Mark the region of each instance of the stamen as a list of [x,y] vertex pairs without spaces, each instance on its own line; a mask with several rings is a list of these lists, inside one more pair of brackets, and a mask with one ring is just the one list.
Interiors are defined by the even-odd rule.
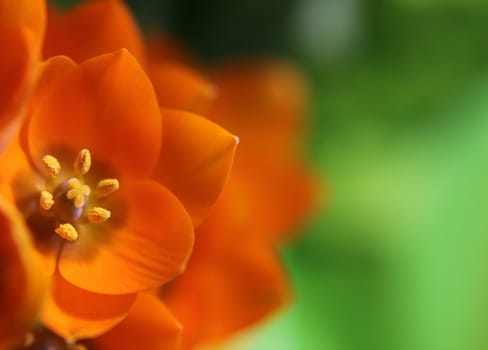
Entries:
[[91,165],[91,155],[89,150],[88,149],[84,149],[79,152],[77,157],[73,165],[75,171],[80,174],[83,175],[87,173],[90,169]]
[[99,207],[95,207],[88,212],[88,220],[92,223],[99,223],[104,222],[109,219],[111,215],[110,211],[104,208]]
[[23,346],[27,348],[28,347],[34,344],[35,340],[35,334],[33,332],[29,332],[25,334],[24,339]]
[[61,169],[61,166],[58,160],[54,157],[50,155],[45,155],[42,160],[44,164],[46,170],[49,176],[52,178],[56,176],[60,173]]
[[39,204],[40,202],[40,207],[44,210],[50,210],[54,204],[53,196],[50,192],[43,190],[40,195]]
[[99,181],[96,187],[97,192],[100,197],[106,197],[110,195],[119,189],[119,181],[116,179],[104,179]]
[[65,224],[61,224],[55,229],[55,233],[59,235],[61,237],[69,241],[73,241],[77,239],[79,235],[77,231],[71,224],[67,223]]
[[80,181],[76,178],[73,178],[69,180],[68,179],[68,183],[71,188],[67,193],[66,197],[71,200],[72,199],[74,199],[74,206],[77,208],[82,208],[85,204],[85,197],[89,195],[90,194],[90,190],[89,186],[85,185],[82,185]]

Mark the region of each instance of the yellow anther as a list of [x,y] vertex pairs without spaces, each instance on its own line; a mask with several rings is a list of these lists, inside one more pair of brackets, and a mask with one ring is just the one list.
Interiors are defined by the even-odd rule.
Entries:
[[99,181],[96,187],[97,192],[100,197],[106,197],[113,193],[114,192],[119,189],[119,181],[116,179],[104,179]]
[[44,210],[50,210],[54,204],[53,196],[50,192],[43,190],[40,195],[39,203],[41,208]]
[[95,207],[88,212],[88,220],[92,223],[99,223],[104,222],[110,218],[111,214],[112,213],[108,210],[100,207]]
[[61,171],[61,167],[59,161],[54,157],[50,155],[45,155],[42,160],[46,170],[48,174],[48,176],[53,177],[57,176],[60,172]]
[[90,190],[89,186],[85,185],[83,185],[77,178],[73,178],[68,181],[68,185],[72,188],[67,192],[66,197],[71,200],[72,198],[74,201],[74,205],[76,208],[80,208],[84,206],[85,204],[85,196],[88,196],[90,194]]
[[91,165],[91,155],[89,150],[87,149],[82,149],[78,154],[78,155],[73,165],[75,172],[76,172],[82,175],[86,174],[90,169]]
[[29,332],[25,334],[24,337],[23,347],[27,348],[34,344],[35,340],[35,335],[33,332]]
[[61,224],[55,229],[55,233],[59,235],[61,237],[69,241],[73,241],[77,239],[79,235],[77,231],[71,224],[67,223],[65,224]]

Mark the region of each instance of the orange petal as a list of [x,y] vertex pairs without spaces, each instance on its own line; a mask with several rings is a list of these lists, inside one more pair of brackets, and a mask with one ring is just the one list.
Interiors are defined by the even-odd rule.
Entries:
[[[226,232],[214,231],[220,223],[210,223],[211,232],[207,230],[207,220],[202,225],[197,236],[195,249],[186,272],[172,283],[165,292],[164,299],[184,328],[183,339],[184,349],[192,348],[194,345],[221,339],[258,321],[284,305],[289,300],[289,289],[286,276],[272,246],[245,231],[245,228],[237,227],[233,230],[229,227],[222,227]],[[216,239],[215,235],[223,239]]]
[[277,154],[274,158],[261,155],[246,159],[238,154],[235,164],[233,173],[226,188],[228,192],[227,196],[233,199],[240,207],[238,212],[241,216],[241,220],[254,223],[254,225],[266,232],[269,237],[280,238],[290,237],[311,213],[318,200],[317,190],[319,186],[318,182],[312,175],[303,162],[291,155],[281,157]]
[[161,107],[179,109],[201,114],[205,113],[216,95],[215,87],[210,83],[189,69],[182,65],[171,63],[158,63],[151,67],[149,75],[152,81]]
[[32,89],[36,75],[36,61],[37,57],[35,51],[32,37],[25,28],[21,28],[0,26],[0,46],[2,49],[2,63],[0,67],[0,151],[3,151],[13,137],[21,122],[21,118],[26,110],[26,103]]
[[[247,62],[231,65],[222,69],[214,77],[219,93],[209,113],[210,118],[229,130],[239,135],[243,141],[242,149],[248,145],[257,145],[254,149],[265,151],[277,142],[285,143],[294,142],[301,134],[306,123],[308,90],[304,78],[296,68],[283,62],[267,61],[263,62]],[[283,148],[283,143],[278,145]]]
[[169,188],[180,200],[190,214],[195,226],[199,224],[214,204],[227,179],[233,160],[237,143],[237,138],[215,124],[201,117],[186,112],[170,110],[162,110],[163,122],[165,126],[160,158],[155,173],[155,178]]
[[136,294],[112,295],[107,295],[88,292],[73,285],[68,282],[57,272],[53,275],[53,282],[50,295],[44,306],[42,314],[42,320],[45,325],[58,334],[68,340],[73,340],[81,338],[98,336],[114,326],[118,323],[126,316],[135,300]]
[[[30,32],[36,47],[38,53],[44,37],[46,22],[46,0],[0,0],[0,26],[23,27],[27,29]],[[2,47],[2,52],[6,53],[10,51]]]
[[80,227],[79,231],[80,235],[79,239],[64,246],[59,263],[60,273],[70,282],[82,288],[95,292],[111,294],[129,293],[154,288],[171,279],[183,271],[193,245],[193,231],[190,219],[181,204],[166,188],[152,181],[143,181],[134,183],[127,183],[105,201],[105,207],[112,211],[112,216],[105,224],[93,224]]
[[270,61],[266,62],[243,63],[229,66],[216,74],[215,79],[220,92],[209,113],[211,119],[239,135],[241,142],[234,166],[233,173],[227,186],[230,190],[235,203],[240,203],[239,213],[245,220],[253,222],[270,236],[281,238],[289,235],[303,221],[317,201],[315,194],[317,185],[298,150],[303,149],[303,140],[307,117],[307,87],[303,76],[292,66],[284,63]]
[[[20,145],[19,134],[12,141],[4,153],[0,155],[0,166],[3,170],[0,174],[0,195],[8,201],[15,204],[24,215],[23,221],[26,220],[29,227],[34,222],[30,222],[28,214],[32,211],[32,203],[38,203],[40,189],[36,186],[37,178],[33,173],[29,162],[25,154]],[[43,266],[43,271],[48,275],[53,274],[55,267],[56,253],[57,247],[53,244],[47,244],[41,241],[46,237],[31,235],[37,249],[36,253],[39,253],[40,262]],[[38,224],[42,225],[42,223],[36,222]]]
[[76,63],[69,58],[65,56],[56,56],[52,57],[41,63],[41,73],[37,87],[36,92],[36,98],[41,99],[45,97],[51,89],[53,89],[58,83],[62,81],[65,76],[76,68]]
[[136,349],[153,350],[158,350],[162,349],[166,350],[179,349],[182,327],[175,319],[164,304],[154,296],[144,293],[140,293],[137,298],[135,303],[128,315],[120,324],[101,336],[89,342],[89,348],[96,350],[132,350]]
[[0,67],[0,120],[0,152],[6,148],[19,126],[21,118],[26,110],[26,101],[30,94],[37,76],[37,68],[36,61],[39,57],[40,47],[44,36],[46,17],[45,0],[21,0],[17,1],[5,0],[0,0],[0,45],[2,52],[2,63]]
[[128,8],[121,0],[102,0],[82,3],[66,14],[59,13],[54,9],[50,9],[44,49],[44,56],[49,57],[57,55],[67,55],[77,62],[81,62],[94,56],[126,48],[142,63],[144,62],[144,46],[141,34]]
[[31,157],[39,162],[45,154],[51,153],[57,155],[66,150],[73,153],[73,158],[80,149],[87,148],[91,151],[93,158],[114,168],[112,176],[122,177],[147,176],[152,170],[157,160],[160,147],[161,129],[160,113],[152,85],[142,69],[131,55],[125,49],[117,52],[96,57],[81,64],[71,72],[34,106],[27,135]]
[[0,319],[0,349],[8,348],[22,336],[37,320],[39,308],[47,282],[47,277],[39,267],[36,253],[32,246],[28,232],[19,213],[2,199],[0,203]]

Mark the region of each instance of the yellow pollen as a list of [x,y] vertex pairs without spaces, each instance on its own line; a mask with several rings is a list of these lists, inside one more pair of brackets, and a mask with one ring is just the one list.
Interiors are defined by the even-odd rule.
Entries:
[[100,197],[106,197],[113,193],[114,192],[119,189],[119,181],[116,179],[104,179],[99,181],[96,187],[97,192]]
[[54,204],[53,196],[50,192],[43,190],[40,195],[39,204],[40,202],[40,207],[44,210],[50,210]]
[[71,200],[72,199],[74,199],[74,205],[76,208],[80,208],[84,206],[85,204],[85,196],[87,196],[90,194],[90,190],[89,186],[85,185],[83,185],[77,178],[73,178],[68,181],[68,183],[71,188],[67,193],[66,197]]
[[79,235],[77,231],[71,224],[67,223],[65,224],[61,224],[55,229],[55,233],[59,235],[61,237],[69,241],[73,241],[77,239]]
[[87,173],[90,169],[91,165],[91,155],[89,150],[87,149],[82,149],[78,154],[78,155],[73,165],[75,171],[80,174],[83,175]]
[[110,218],[111,214],[112,213],[108,210],[100,207],[95,207],[88,212],[88,220],[92,223],[99,223],[104,222]]
[[42,160],[46,170],[48,174],[48,176],[53,177],[57,176],[60,172],[61,170],[61,166],[58,160],[54,157],[50,155],[45,155]]

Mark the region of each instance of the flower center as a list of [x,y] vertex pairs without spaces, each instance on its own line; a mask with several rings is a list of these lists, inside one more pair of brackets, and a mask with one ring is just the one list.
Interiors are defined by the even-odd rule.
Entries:
[[95,201],[109,196],[119,188],[119,183],[117,179],[113,178],[100,180],[96,185],[95,191],[92,191],[89,185],[84,183],[84,175],[88,173],[91,167],[91,154],[89,150],[84,149],[79,152],[73,165],[74,175],[66,179],[62,175],[62,168],[59,161],[53,155],[47,155],[43,157],[43,162],[45,169],[46,177],[45,188],[40,192],[39,203],[41,212],[46,215],[52,215],[57,219],[58,223],[54,231],[59,236],[69,241],[75,240],[80,236],[76,227],[81,219],[86,219],[90,223],[97,224],[107,221],[111,216],[111,211],[103,207],[93,206],[90,207],[92,196]]

